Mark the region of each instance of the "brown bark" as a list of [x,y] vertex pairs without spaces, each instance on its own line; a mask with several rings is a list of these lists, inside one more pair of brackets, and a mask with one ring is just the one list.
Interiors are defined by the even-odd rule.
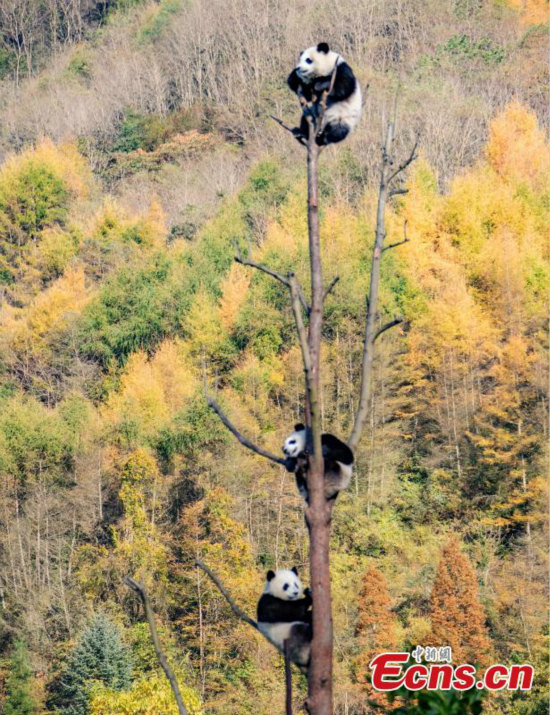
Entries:
[[311,659],[308,675],[308,700],[307,705],[310,715],[332,715],[333,710],[332,695],[332,670],[333,636],[329,558],[331,506],[324,498],[324,463],[321,443],[320,386],[320,357],[324,291],[322,277],[318,207],[318,188],[317,181],[319,148],[315,142],[316,127],[311,124],[307,149],[308,183],[308,223],[311,287],[312,294],[308,336],[308,343],[310,362],[309,413],[306,417],[306,422],[310,428],[308,449],[310,453],[308,477],[309,505],[306,511],[306,517],[310,538],[310,575],[313,603],[313,640],[311,646]]

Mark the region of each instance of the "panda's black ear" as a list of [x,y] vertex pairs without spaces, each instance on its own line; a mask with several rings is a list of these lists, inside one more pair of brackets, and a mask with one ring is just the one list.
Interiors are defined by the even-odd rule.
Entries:
[[294,430],[297,431],[301,431],[305,429],[305,427],[303,423],[297,423],[296,425],[295,423]]
[[327,54],[329,51],[329,47],[328,43],[324,42],[322,42],[317,45],[317,51],[323,53]]
[[291,571],[295,573],[295,575],[298,575],[298,571],[296,566],[292,567]]
[[266,578],[268,582],[272,580],[275,576],[275,572],[273,570],[269,570],[267,573]]

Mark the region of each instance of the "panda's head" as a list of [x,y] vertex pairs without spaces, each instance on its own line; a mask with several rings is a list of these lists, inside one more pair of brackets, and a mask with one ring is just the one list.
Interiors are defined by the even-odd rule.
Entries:
[[271,570],[267,571],[266,584],[263,592],[285,601],[293,601],[303,597],[304,591],[302,584],[299,578],[297,569],[294,567],[290,570],[279,570],[275,571]]
[[332,73],[337,61],[339,57],[338,53],[331,51],[327,43],[323,42],[315,46],[303,50],[300,56],[296,69],[302,81],[309,83],[320,77],[327,77]]
[[304,425],[300,423],[295,425],[294,432],[292,433],[286,438],[282,448],[284,453],[287,457],[296,458],[305,450],[306,442],[306,433]]

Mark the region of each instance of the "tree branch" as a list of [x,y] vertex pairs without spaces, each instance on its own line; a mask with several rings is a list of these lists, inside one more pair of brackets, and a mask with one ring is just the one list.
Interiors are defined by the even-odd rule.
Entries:
[[301,350],[304,369],[307,395],[309,400],[311,391],[311,357],[308,343],[307,332],[305,328],[301,311],[298,284],[294,274],[292,272],[289,276],[289,284],[291,295],[291,304],[295,320],[298,337]]
[[394,188],[390,190],[388,195],[389,197],[390,198],[397,195],[403,195],[407,194],[409,190],[405,188],[400,187],[398,188]]
[[403,161],[394,172],[389,175],[386,182],[388,184],[408,167],[417,157],[416,150],[418,146],[418,137],[416,137],[412,150],[408,158]]
[[392,156],[395,134],[396,108],[395,104],[392,118],[387,123],[385,140],[383,144],[377,209],[375,241],[373,251],[365,326],[365,333],[361,371],[361,385],[357,411],[348,444],[351,449],[356,450],[368,416],[371,392],[375,340],[392,327],[405,321],[401,318],[391,321],[377,330],[376,328],[381,259],[383,252],[408,242],[405,221],[404,228],[404,240],[385,246],[385,213],[387,200],[395,195],[404,193],[408,190],[399,187],[391,188],[390,183],[409,166],[417,157],[418,137],[409,155],[396,169],[392,170],[393,161]]
[[[233,258],[236,262],[244,266],[252,267],[269,275],[283,284],[290,289],[290,279],[264,265],[243,257],[239,253]],[[306,313],[309,314],[310,309],[301,286],[297,280],[296,282],[299,299]]]
[[257,622],[248,616],[235,602],[231,597],[226,589],[216,575],[211,570],[208,566],[201,561],[197,559],[195,563],[197,567],[203,570],[214,583],[229,605],[236,616],[241,620],[260,632]]
[[400,241],[389,245],[382,248],[382,252],[397,247],[406,243],[410,240],[407,235],[406,229],[407,227],[407,222],[405,219],[404,224],[404,236],[403,240]]
[[335,276],[329,285],[325,288],[323,296],[323,302],[325,301],[327,297],[331,292],[340,279],[340,277],[339,276]]
[[395,326],[401,324],[405,322],[403,318],[395,318],[394,320],[390,321],[384,325],[375,333],[374,338],[374,342],[379,337],[385,332]]
[[277,123],[284,129],[293,135],[293,136],[303,147],[307,146],[307,143],[304,138],[296,134],[295,131],[280,119],[273,115],[269,115],[271,119],[272,119]]
[[291,662],[289,656],[289,651],[290,641],[286,638],[284,641],[284,657],[285,671],[286,709],[286,715],[292,715],[292,683]]
[[227,428],[237,439],[241,444],[250,450],[269,460],[286,467],[286,462],[281,458],[262,448],[257,446],[241,434],[237,429],[229,420],[216,401],[212,397],[207,397],[208,406],[216,412],[220,418],[222,422]]
[[264,265],[255,262],[238,255],[234,257],[234,261],[244,266],[252,267],[271,276],[289,288],[289,282],[287,278]]
[[167,660],[162,649],[156,628],[154,616],[147,593],[143,585],[128,576],[124,580],[125,584],[135,592],[140,598],[143,604],[150,631],[155,652],[158,660],[169,682],[177,704],[179,715],[188,715],[188,713],[181,695],[176,677]]

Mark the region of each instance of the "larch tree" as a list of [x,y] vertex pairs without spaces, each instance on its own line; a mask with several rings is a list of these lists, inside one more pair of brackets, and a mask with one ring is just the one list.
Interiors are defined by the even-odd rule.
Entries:
[[392,603],[385,576],[372,564],[363,575],[361,588],[358,599],[358,614],[355,633],[359,652],[355,662],[356,678],[364,694],[370,699],[381,704],[386,704],[387,700],[384,696],[374,691],[367,677],[369,663],[377,653],[392,651],[397,646],[396,619],[395,614],[391,611]]
[[491,651],[491,644],[485,624],[486,617],[478,595],[478,584],[474,570],[468,558],[462,553],[458,540],[452,538],[442,549],[438,568],[432,592],[430,605],[432,630],[430,644],[437,647],[448,646],[452,647],[452,660],[456,663],[486,664]]

